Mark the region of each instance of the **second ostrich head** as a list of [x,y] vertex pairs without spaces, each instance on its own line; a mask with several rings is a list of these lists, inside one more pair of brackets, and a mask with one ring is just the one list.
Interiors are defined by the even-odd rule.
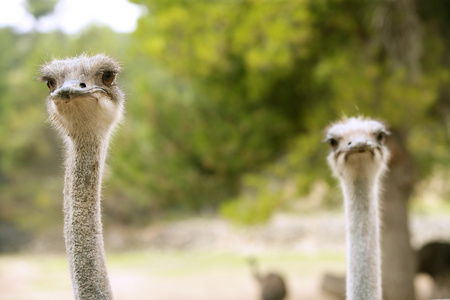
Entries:
[[49,95],[47,99],[47,108],[51,121],[64,135],[76,138],[81,136],[102,135],[107,134],[121,118],[123,109],[124,95],[116,85],[116,77],[121,70],[119,63],[115,60],[107,56],[101,54],[90,57],[84,55],[70,59],[62,60],[54,60],[50,63],[42,66],[40,80],[47,83],[49,90]]
[[374,179],[380,176],[387,168],[387,163],[389,159],[389,152],[385,144],[385,138],[389,134],[384,124],[378,121],[361,117],[347,118],[330,126],[327,131],[326,140],[330,146],[331,150],[327,159],[334,175],[339,178],[353,180],[362,176],[368,179]]

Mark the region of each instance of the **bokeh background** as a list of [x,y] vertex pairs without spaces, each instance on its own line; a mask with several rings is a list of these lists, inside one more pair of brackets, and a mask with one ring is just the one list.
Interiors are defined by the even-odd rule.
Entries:
[[125,66],[118,82],[127,94],[126,117],[113,139],[103,190],[102,205],[107,254],[117,299],[257,299],[258,289],[249,272],[245,257],[258,256],[263,270],[272,267],[285,274],[291,291],[290,299],[338,299],[320,290],[325,272],[345,273],[345,227],[341,194],[326,165],[327,145],[322,143],[324,128],[343,116],[364,115],[386,121],[393,134],[389,142],[393,154],[383,200],[385,262],[394,270],[385,274],[386,299],[421,299],[429,294],[430,278],[416,279],[414,250],[431,240],[449,240],[450,152],[450,1],[257,0],[140,0],[124,1],[26,0],[0,1],[0,299],[72,299],[62,235],[63,148],[59,139],[46,120],[45,98],[48,88],[37,80],[39,66],[52,59],[100,52],[116,57]]

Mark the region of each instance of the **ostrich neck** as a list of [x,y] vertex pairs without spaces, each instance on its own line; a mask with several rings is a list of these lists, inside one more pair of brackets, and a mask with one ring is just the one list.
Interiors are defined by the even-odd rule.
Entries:
[[354,178],[343,183],[343,187],[345,199],[345,209],[347,217],[347,223],[346,227],[347,233],[347,300],[356,300],[360,299],[371,300],[381,300],[381,265],[380,260],[379,227],[378,182],[378,178]]
[[256,280],[257,281],[261,284],[263,283],[263,277],[260,272],[258,264],[255,261],[255,263],[250,265],[252,274]]
[[100,199],[102,176],[109,138],[85,137],[82,139],[71,138],[66,140],[67,150],[66,168],[64,194],[64,207],[65,223],[64,227],[66,246],[74,291],[76,300],[101,299],[109,300],[113,298],[107,274],[102,231]]

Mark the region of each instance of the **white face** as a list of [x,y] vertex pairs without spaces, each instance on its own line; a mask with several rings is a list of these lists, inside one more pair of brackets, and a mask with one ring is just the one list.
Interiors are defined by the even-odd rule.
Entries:
[[58,127],[62,132],[70,136],[97,134],[106,134],[122,116],[123,104],[123,94],[115,84],[116,75],[120,69],[117,62],[105,56],[99,55],[94,57],[88,57],[82,56],[77,58],[64,60],[56,60],[42,68],[41,80],[46,82],[50,91],[47,101],[47,107],[52,123]]
[[389,152],[385,144],[385,137],[389,134],[382,123],[373,120],[360,118],[350,118],[331,126],[328,130],[326,140],[330,146],[330,153],[327,159],[330,166],[335,176],[344,179],[349,179],[353,180],[362,177],[378,176],[386,169],[386,165],[389,158]]
[[50,117],[52,121],[56,125],[61,129],[68,134],[86,134],[90,132],[103,134],[108,132],[113,125],[119,120],[122,114],[122,105],[111,100],[110,97],[100,92],[95,92],[77,96],[68,99],[57,96],[50,96],[47,104]]

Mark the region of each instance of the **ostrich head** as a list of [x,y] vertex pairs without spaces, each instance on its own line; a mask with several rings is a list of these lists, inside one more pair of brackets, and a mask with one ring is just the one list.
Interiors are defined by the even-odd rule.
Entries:
[[41,68],[40,80],[46,83],[49,89],[49,95],[47,99],[47,107],[51,122],[65,135],[73,137],[94,135],[103,135],[109,132],[120,119],[122,115],[124,96],[120,89],[116,86],[116,77],[121,70],[119,63],[110,57],[101,54],[90,57],[84,55],[74,58],[63,60],[54,60]]
[[389,133],[381,122],[361,117],[355,118],[346,118],[330,126],[327,131],[326,140],[331,148],[327,160],[335,176],[342,179],[356,180],[362,176],[366,178],[377,178],[387,168],[387,164],[389,157],[389,152],[385,144],[385,138]]

